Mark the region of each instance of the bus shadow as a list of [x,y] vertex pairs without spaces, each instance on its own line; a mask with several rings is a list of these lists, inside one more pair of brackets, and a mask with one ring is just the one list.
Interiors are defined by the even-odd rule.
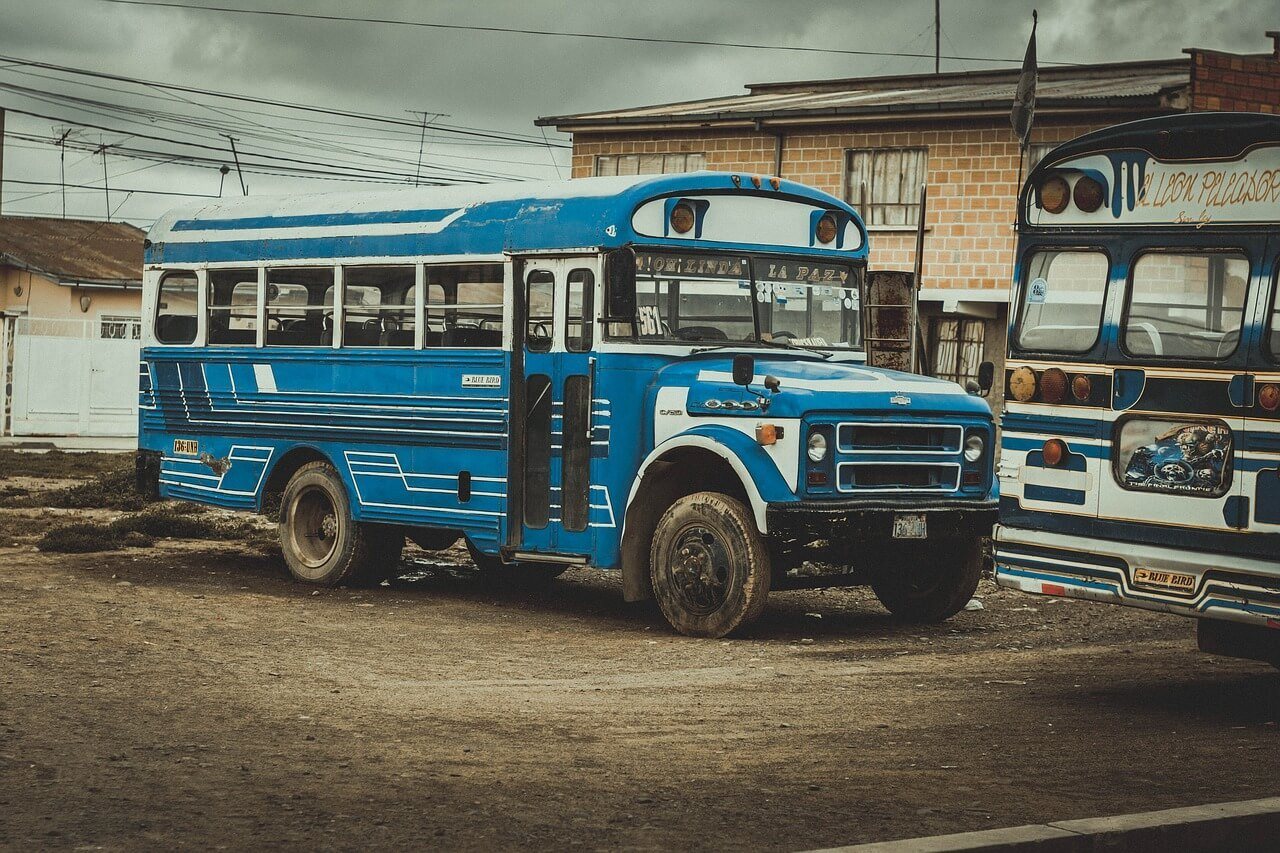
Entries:
[[1236,662],[1231,666],[1257,666],[1254,672],[1223,672],[1220,676],[1200,675],[1181,680],[1131,681],[1087,693],[1056,697],[1058,702],[1078,702],[1082,700],[1091,707],[1103,705],[1113,712],[1122,711],[1133,713],[1135,719],[1164,720],[1174,724],[1180,721],[1239,727],[1280,726],[1280,674],[1265,663]]

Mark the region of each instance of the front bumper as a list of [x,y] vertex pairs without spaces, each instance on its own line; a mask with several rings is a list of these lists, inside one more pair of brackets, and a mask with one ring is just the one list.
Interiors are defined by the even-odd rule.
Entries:
[[892,539],[895,516],[904,513],[925,515],[928,539],[962,539],[990,536],[998,519],[998,501],[965,502],[873,501],[861,499],[826,501],[802,501],[771,503],[765,508],[770,540],[780,547],[803,547],[811,542],[820,541],[835,549],[848,549],[870,541]]
[[[1026,592],[1113,603],[1193,617],[1212,618],[1271,628],[1280,627],[1280,568],[1274,560],[1218,554],[1057,533],[999,525],[994,542],[996,582],[1001,586]],[[1135,572],[1140,567],[1194,576],[1194,589],[1188,593],[1170,592],[1135,583]]]

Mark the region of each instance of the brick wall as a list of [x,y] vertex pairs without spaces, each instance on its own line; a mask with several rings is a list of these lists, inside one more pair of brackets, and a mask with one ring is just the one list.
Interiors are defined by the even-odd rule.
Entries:
[[[978,122],[868,128],[820,127],[785,131],[782,175],[842,197],[847,149],[924,146],[927,150],[927,181],[930,193],[923,275],[924,287],[1008,290],[1015,239],[1013,229],[1019,152],[1011,131],[1003,119]],[[775,138],[772,132],[710,131],[650,131],[632,134],[574,133],[573,176],[591,176],[595,157],[601,154],[704,152],[708,169],[767,175],[774,171]],[[914,261],[915,228],[871,230],[871,268],[911,270]],[[1104,125],[1042,123],[1035,128],[1032,143],[1061,142]]]
[[1198,110],[1248,111],[1280,114],[1280,59],[1275,55],[1245,56],[1198,49],[1188,50],[1192,57],[1191,94],[1191,109]]

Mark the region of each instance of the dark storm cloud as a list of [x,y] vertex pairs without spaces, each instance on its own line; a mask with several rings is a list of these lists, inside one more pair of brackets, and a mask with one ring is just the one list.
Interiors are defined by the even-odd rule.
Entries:
[[[933,60],[756,51],[337,23],[113,5],[92,0],[7,1],[0,36],[0,53],[197,86],[401,116],[409,109],[449,113],[448,122],[531,134],[536,116],[734,94],[749,82],[927,71]],[[224,0],[225,5],[458,23],[692,39],[926,53],[933,51],[931,0],[850,3],[831,0],[657,0],[639,3],[444,0],[432,3],[385,0],[364,3],[270,0],[256,6],[241,0]],[[943,54],[1020,58],[1029,28],[1032,5],[1040,10],[1040,54],[1043,61],[1085,62],[1178,56],[1187,45],[1256,52],[1268,47],[1262,31],[1280,26],[1270,4],[1204,0],[1016,0],[943,0]],[[10,150],[8,176],[22,169],[56,177],[56,154]],[[505,148],[462,151],[542,164],[521,173],[552,175],[546,150]],[[193,180],[208,189],[209,176],[159,171],[184,188]],[[267,190],[297,190],[295,183],[259,177],[257,185]],[[164,206],[163,200],[137,201],[128,209],[151,212]],[[974,69],[985,64],[944,60],[944,70]],[[36,106],[0,92],[0,101],[11,106]],[[8,75],[0,68],[0,81],[48,85]],[[9,124],[30,130],[37,122],[15,119]],[[399,156],[416,156],[416,145],[407,142]],[[43,111],[71,116],[70,110],[48,107]]]

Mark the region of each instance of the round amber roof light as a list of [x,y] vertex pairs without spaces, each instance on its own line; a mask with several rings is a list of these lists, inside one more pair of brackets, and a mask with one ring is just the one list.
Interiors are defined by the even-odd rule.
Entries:
[[680,234],[686,234],[694,229],[696,218],[694,212],[691,206],[685,203],[678,203],[672,209],[670,216],[670,225],[672,230]]
[[1073,199],[1077,208],[1086,213],[1093,213],[1103,205],[1105,193],[1103,187],[1098,181],[1085,175],[1078,180],[1073,190]]
[[1054,175],[1042,182],[1039,188],[1039,200],[1041,208],[1051,214],[1059,214],[1065,210],[1071,198],[1071,190],[1066,180],[1061,175]]
[[837,225],[834,215],[829,213],[824,215],[818,220],[815,231],[818,242],[824,244],[828,244],[834,241],[837,235]]

